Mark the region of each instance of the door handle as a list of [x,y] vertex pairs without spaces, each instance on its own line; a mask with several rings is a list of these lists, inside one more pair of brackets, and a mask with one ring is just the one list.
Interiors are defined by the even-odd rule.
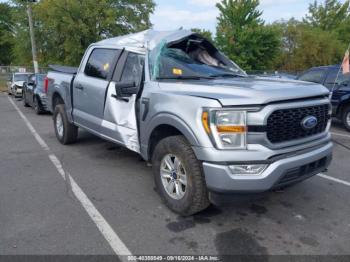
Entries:
[[79,84],[74,87],[77,89],[82,90],[85,88],[81,85]]

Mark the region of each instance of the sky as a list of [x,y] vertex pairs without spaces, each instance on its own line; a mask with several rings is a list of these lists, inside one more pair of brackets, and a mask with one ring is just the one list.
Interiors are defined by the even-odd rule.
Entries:
[[[157,5],[154,13],[151,17],[151,21],[153,24],[155,29],[160,30],[167,30],[180,28],[182,25],[185,29],[196,28],[200,28],[207,29],[215,33],[216,23],[216,18],[218,15],[218,11],[215,5],[219,0],[155,0]],[[263,19],[268,23],[278,20],[294,17],[300,20],[307,12],[309,4],[314,2],[314,0],[260,0],[260,8],[263,12]]]
[[[221,0],[154,0],[157,5],[154,14],[151,15],[151,21],[155,29],[160,30],[170,30],[182,27],[186,29],[195,28],[200,28],[207,29],[215,33],[216,23],[216,18],[218,15],[218,11],[215,5]],[[260,0],[260,8],[263,13],[262,18],[268,23],[283,19],[287,20],[293,17],[300,20],[307,12],[309,4],[314,2],[314,0]],[[321,3],[324,3],[324,0],[317,0]],[[0,2],[6,2],[6,0],[0,0]],[[344,2],[344,0],[339,1]]]

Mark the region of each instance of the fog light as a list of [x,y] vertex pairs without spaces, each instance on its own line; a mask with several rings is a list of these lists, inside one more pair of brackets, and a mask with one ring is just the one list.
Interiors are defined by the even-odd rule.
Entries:
[[259,175],[266,169],[268,165],[264,164],[257,164],[253,165],[233,165],[229,166],[229,168],[232,174],[237,175]]

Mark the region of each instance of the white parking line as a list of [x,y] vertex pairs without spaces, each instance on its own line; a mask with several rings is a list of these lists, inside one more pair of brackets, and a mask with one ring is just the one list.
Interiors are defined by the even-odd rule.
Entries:
[[334,132],[331,132],[332,136],[333,135],[339,136],[346,137],[350,138],[350,135],[343,134]]
[[323,178],[326,179],[331,180],[331,181],[339,183],[350,187],[350,182],[349,182],[339,179],[326,175],[322,173],[318,174],[318,176]]
[[50,148],[46,143],[40,136],[26,117],[12,100],[11,98],[8,98],[10,102],[14,107],[19,114],[22,119],[25,123],[30,131],[44,151],[48,152],[48,157],[56,168],[58,172],[64,180],[68,179],[72,189],[72,191],[78,200],[86,211],[101,233],[107,241],[115,253],[119,256],[122,261],[128,261],[126,256],[132,255],[130,251],[115,232],[105,219],[89,199],[84,192],[70,175],[64,170],[62,165],[58,158],[54,154],[50,153]]

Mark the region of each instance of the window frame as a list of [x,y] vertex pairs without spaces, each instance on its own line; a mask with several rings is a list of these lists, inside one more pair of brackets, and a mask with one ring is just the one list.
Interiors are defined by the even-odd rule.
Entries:
[[145,71],[146,55],[142,54],[136,52],[124,51],[120,57],[113,74],[112,81],[119,82],[121,82],[122,77],[126,66],[126,62],[129,55],[130,54],[135,54],[140,56],[144,56],[145,62],[143,66],[143,70],[142,74],[145,74]]
[[[122,54],[124,49],[115,48],[105,47],[100,47],[96,46],[91,48],[85,61],[85,63],[82,69],[82,71],[85,77],[89,77],[91,78],[100,80],[105,81],[111,81],[113,75],[119,59],[120,58]],[[110,70],[108,73],[106,78],[95,77],[93,76],[87,75],[85,71],[89,61],[95,50],[98,50],[96,49],[103,50],[112,50],[116,52],[115,56],[114,57],[110,66],[111,69]]]

